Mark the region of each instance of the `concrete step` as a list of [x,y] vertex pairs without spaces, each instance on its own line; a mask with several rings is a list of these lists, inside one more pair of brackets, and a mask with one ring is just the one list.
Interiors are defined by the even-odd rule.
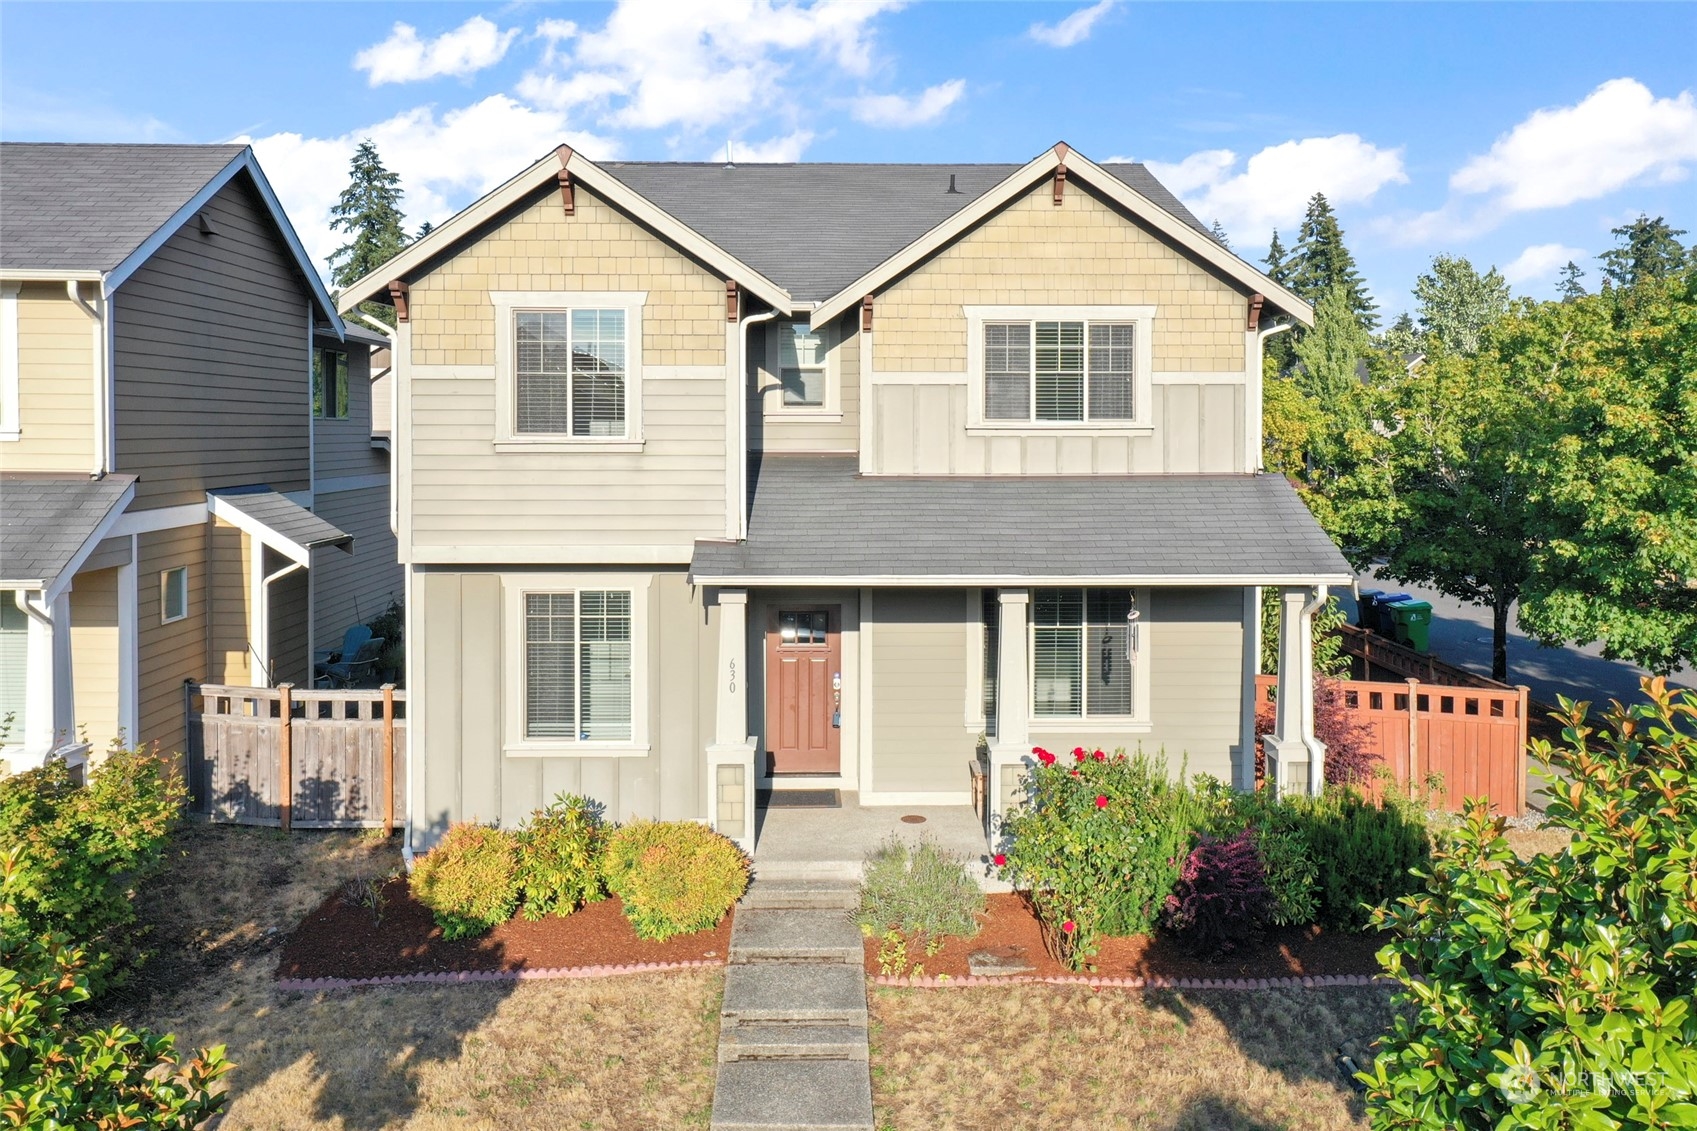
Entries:
[[840,963],[860,968],[864,960],[863,936],[844,911],[816,909],[753,909],[739,910],[735,916],[729,954],[730,963],[798,962]]
[[844,964],[763,962],[728,965],[721,1009],[722,1033],[729,1027],[760,1023],[866,1024],[867,1017],[866,983],[863,968]]
[[864,862],[859,859],[789,861],[762,859],[757,855],[754,861],[753,870],[756,881],[794,882],[799,881],[838,881],[858,884],[863,876]]
[[766,909],[808,909],[851,911],[859,904],[860,892],[858,882],[826,879],[778,880],[761,878],[750,886],[738,904],[739,911]]
[[819,1059],[867,1061],[868,1057],[867,1029],[861,1025],[827,1025],[784,1023],[751,1023],[726,1026],[721,1031],[718,1058],[722,1064],[748,1060],[786,1060]]
[[747,1060],[719,1065],[710,1126],[713,1131],[871,1131],[874,1126],[868,1066],[863,1060]]

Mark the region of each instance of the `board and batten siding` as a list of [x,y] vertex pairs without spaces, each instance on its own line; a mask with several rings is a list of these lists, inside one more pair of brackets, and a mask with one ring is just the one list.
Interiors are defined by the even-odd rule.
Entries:
[[75,718],[95,752],[103,751],[118,734],[120,670],[118,622],[119,590],[117,568],[80,571],[74,578],[71,596],[71,640],[74,681]]
[[[158,744],[162,753],[184,751],[183,683],[187,680],[202,681],[207,677],[208,603],[207,529],[204,523],[138,535],[137,591],[138,605],[139,740],[146,745]],[[161,623],[161,571],[179,566],[188,566],[188,616],[170,623]]]
[[770,363],[776,324],[769,324],[761,335],[752,334],[748,361],[749,383],[748,441],[751,452],[855,452],[859,447],[861,384],[858,312],[834,320],[829,333],[828,379],[836,384],[839,412],[811,416],[783,409],[781,378]]
[[[862,455],[866,474],[1024,475],[1245,472],[1246,294],[1082,184],[1071,182],[1058,208],[1047,180],[875,296],[874,379],[867,384],[870,451]],[[1041,426],[986,435],[968,433],[968,383],[983,376],[968,373],[967,306],[1152,306],[1152,430],[1089,426],[1045,434]]]
[[718,608],[702,606],[701,591],[688,585],[683,571],[658,572],[648,588],[648,754],[628,757],[509,757],[503,753],[504,695],[517,692],[519,641],[504,641],[503,586],[524,583],[524,571],[468,571],[423,567],[415,574],[409,657],[409,707],[413,741],[410,807],[415,850],[429,849],[454,821],[484,821],[514,827],[561,792],[583,794],[605,805],[608,820],[643,818],[691,820],[705,817],[704,746],[713,733],[713,670],[717,660]]
[[1152,633],[1146,650],[1150,666],[1151,730],[1141,734],[1095,732],[1087,726],[1059,728],[1033,717],[1030,727],[1032,743],[1065,752],[1077,746],[1164,754],[1170,774],[1177,775],[1182,765],[1188,774],[1208,773],[1226,782],[1234,781],[1233,764],[1240,755],[1244,671],[1243,650],[1248,639],[1244,624],[1244,590],[1239,587],[1213,588],[1154,588],[1142,619]]
[[264,483],[279,491],[305,490],[308,485],[308,435],[310,412],[307,288],[287,247],[245,175],[236,176],[204,207],[214,234],[204,235],[198,223],[184,224],[113,296],[116,469],[141,476],[132,510],[199,502],[208,488]]
[[[349,341],[344,348],[330,339],[319,338],[314,350],[342,349],[348,357],[348,415],[344,418],[318,418],[314,420],[313,454],[316,481],[384,474],[389,470],[388,453],[371,445],[374,409],[370,376],[371,350],[361,342]],[[388,408],[385,404],[380,426],[386,431],[388,426]]]
[[[410,446],[403,502],[410,527],[409,561],[459,560],[487,551],[487,560],[594,560],[598,547],[609,548],[605,560],[619,560],[618,548],[653,547],[649,560],[688,561],[695,539],[724,534],[727,417],[725,282],[579,185],[572,217],[564,215],[558,190],[540,193],[410,285],[406,406]],[[641,451],[582,450],[531,452],[496,443],[496,384],[514,376],[496,373],[494,292],[646,292],[642,316]]]
[[354,537],[352,554],[338,547],[318,548],[312,554],[314,634],[316,649],[338,648],[347,628],[370,621],[403,596],[405,575],[396,558],[396,538],[390,527],[388,488],[371,488],[317,494],[313,512]]
[[22,283],[17,295],[20,439],[0,444],[0,463],[7,471],[89,471],[94,465],[93,427],[95,396],[94,373],[96,333],[93,321],[68,297],[64,284]]
[[970,794],[970,762],[976,757],[977,733],[964,725],[963,691],[969,679],[967,602],[964,591],[951,589],[876,590],[870,620],[872,695],[872,791],[877,792],[946,792]]

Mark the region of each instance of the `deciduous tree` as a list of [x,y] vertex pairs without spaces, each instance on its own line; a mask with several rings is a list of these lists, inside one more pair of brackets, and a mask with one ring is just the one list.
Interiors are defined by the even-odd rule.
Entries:
[[1466,356],[1476,353],[1480,347],[1485,330],[1506,312],[1510,297],[1509,286],[1493,266],[1481,276],[1466,258],[1441,255],[1433,258],[1431,271],[1418,277],[1413,291],[1418,303],[1420,329],[1425,333],[1434,335],[1447,350]]

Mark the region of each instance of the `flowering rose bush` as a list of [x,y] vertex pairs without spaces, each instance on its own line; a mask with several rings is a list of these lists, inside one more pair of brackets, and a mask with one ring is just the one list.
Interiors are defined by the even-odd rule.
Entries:
[[1184,785],[1169,781],[1164,758],[1074,749],[1070,764],[1038,747],[1026,777],[1025,801],[1003,819],[1001,831],[1010,844],[996,859],[1002,876],[1027,893],[1053,956],[1079,970],[1096,951],[1100,937],[1140,934],[1151,930],[1189,852],[1194,806]]

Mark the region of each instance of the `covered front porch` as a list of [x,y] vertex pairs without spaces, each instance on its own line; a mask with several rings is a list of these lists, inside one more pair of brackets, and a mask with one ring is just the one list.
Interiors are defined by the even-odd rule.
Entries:
[[868,853],[896,838],[911,844],[926,838],[960,859],[987,890],[1006,890],[1005,885],[991,877],[983,820],[971,805],[865,806],[854,792],[839,791],[840,804],[835,807],[795,807],[770,805],[763,790],[756,800],[753,853],[756,880],[857,880]]

